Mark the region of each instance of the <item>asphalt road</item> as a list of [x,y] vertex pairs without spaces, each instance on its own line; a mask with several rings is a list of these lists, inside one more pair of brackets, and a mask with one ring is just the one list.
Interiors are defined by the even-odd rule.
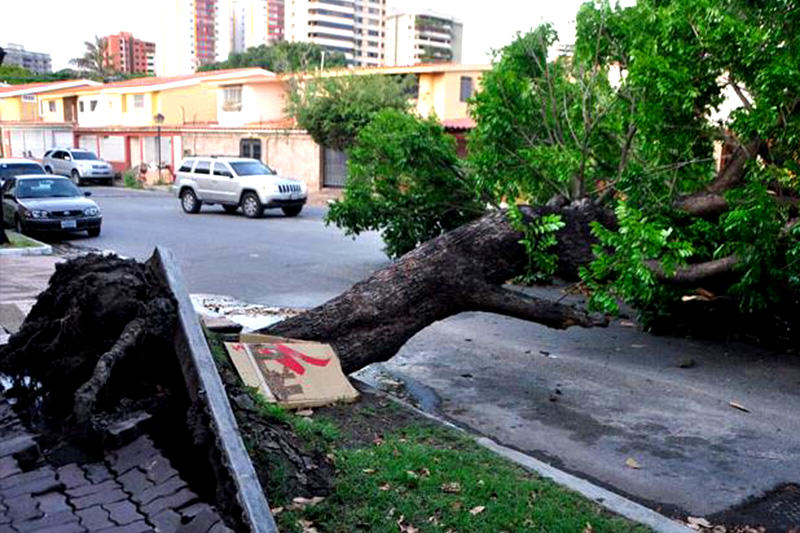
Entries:
[[325,227],[322,219],[326,208],[307,205],[296,218],[285,218],[279,209],[267,210],[263,219],[248,219],[239,212],[229,216],[219,206],[203,207],[198,215],[188,215],[181,210],[178,199],[166,193],[97,186],[84,188],[100,206],[103,216],[102,232],[98,238],[87,238],[84,233],[62,238],[48,238],[49,242],[60,241],[74,245],[113,250],[122,255],[143,260],[150,256],[156,244],[169,248],[176,254],[190,290],[196,293],[225,294],[248,302],[278,306],[311,307],[330,299],[387,262],[380,237],[373,233],[362,234],[355,240],[344,236],[337,227]]
[[[783,483],[800,482],[800,357],[741,344],[724,344],[651,336],[618,321],[607,329],[555,331],[527,322],[483,313],[467,313],[436,323],[416,336],[382,369],[407,382],[427,407],[500,442],[539,457],[666,512],[709,515],[765,493]],[[72,244],[111,249],[143,260],[157,243],[175,251],[192,291],[230,295],[246,301],[271,305],[302,307],[319,304],[342,291],[387,262],[378,235],[366,234],[354,241],[322,223],[324,208],[309,207],[296,219],[283,218],[279,212],[260,221],[223,213],[220,207],[204,208],[200,215],[184,215],[175,199],[165,194],[96,187],[91,189],[105,216],[101,237],[68,239]],[[687,357],[696,363],[690,369],[679,366]],[[743,406],[747,412],[731,406],[731,402]],[[632,458],[639,469],[626,464]]]

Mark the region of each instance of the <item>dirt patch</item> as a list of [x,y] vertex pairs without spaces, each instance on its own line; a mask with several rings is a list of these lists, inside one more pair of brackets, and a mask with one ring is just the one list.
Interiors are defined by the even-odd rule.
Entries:
[[320,419],[331,421],[341,430],[341,436],[337,444],[344,448],[353,448],[371,444],[382,438],[389,433],[411,425],[434,425],[430,420],[410,410],[383,396],[367,391],[362,387],[360,399],[355,403],[325,407],[316,410],[314,416]]
[[727,526],[731,531],[744,530],[745,525],[751,527],[750,531],[757,531],[756,527],[765,533],[782,533],[800,531],[800,485],[794,484],[783,484],[761,496],[754,498],[728,510],[708,517],[709,522]]

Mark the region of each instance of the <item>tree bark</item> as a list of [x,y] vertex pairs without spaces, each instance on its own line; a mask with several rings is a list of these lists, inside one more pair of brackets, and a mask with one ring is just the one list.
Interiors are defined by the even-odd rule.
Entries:
[[[2,217],[2,213],[0,210],[0,245],[7,244],[10,242],[7,235],[5,231],[5,222]],[[0,189],[0,207],[4,199],[4,193]]]
[[[591,315],[582,309],[529,296],[501,288],[506,281],[524,272],[527,258],[524,248],[520,244],[523,235],[512,227],[504,211],[494,211],[475,221],[427,242],[339,296],[318,307],[264,329],[263,333],[330,343],[336,349],[346,373],[353,372],[372,363],[388,360],[415,334],[432,323],[465,311],[487,311],[530,320],[554,328],[604,326],[605,318]],[[521,207],[524,218],[527,222],[549,213],[559,213],[566,225],[556,233],[558,243],[553,250],[559,258],[558,272],[563,277],[575,279],[579,267],[591,259],[592,238],[588,224],[593,220],[609,221],[606,213],[586,200],[565,206]]]

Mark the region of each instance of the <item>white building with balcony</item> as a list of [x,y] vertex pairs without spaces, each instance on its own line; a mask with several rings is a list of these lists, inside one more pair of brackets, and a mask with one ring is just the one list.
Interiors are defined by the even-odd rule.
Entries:
[[387,19],[385,45],[385,65],[390,66],[412,65],[422,63],[435,63],[440,62],[461,63],[463,32],[463,24],[451,16],[427,11],[423,12],[392,14]]

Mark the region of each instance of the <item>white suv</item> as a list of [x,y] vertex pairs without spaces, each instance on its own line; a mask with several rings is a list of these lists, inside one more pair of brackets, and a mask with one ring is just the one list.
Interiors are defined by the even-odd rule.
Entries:
[[255,159],[231,157],[197,157],[184,158],[177,172],[174,190],[180,199],[183,210],[188,213],[197,213],[203,204],[211,205],[220,203],[226,212],[234,213],[240,205],[245,216],[252,218],[259,218],[265,208],[281,208],[286,216],[295,216],[300,213],[307,199],[307,187],[304,182],[278,176],[274,170]]

